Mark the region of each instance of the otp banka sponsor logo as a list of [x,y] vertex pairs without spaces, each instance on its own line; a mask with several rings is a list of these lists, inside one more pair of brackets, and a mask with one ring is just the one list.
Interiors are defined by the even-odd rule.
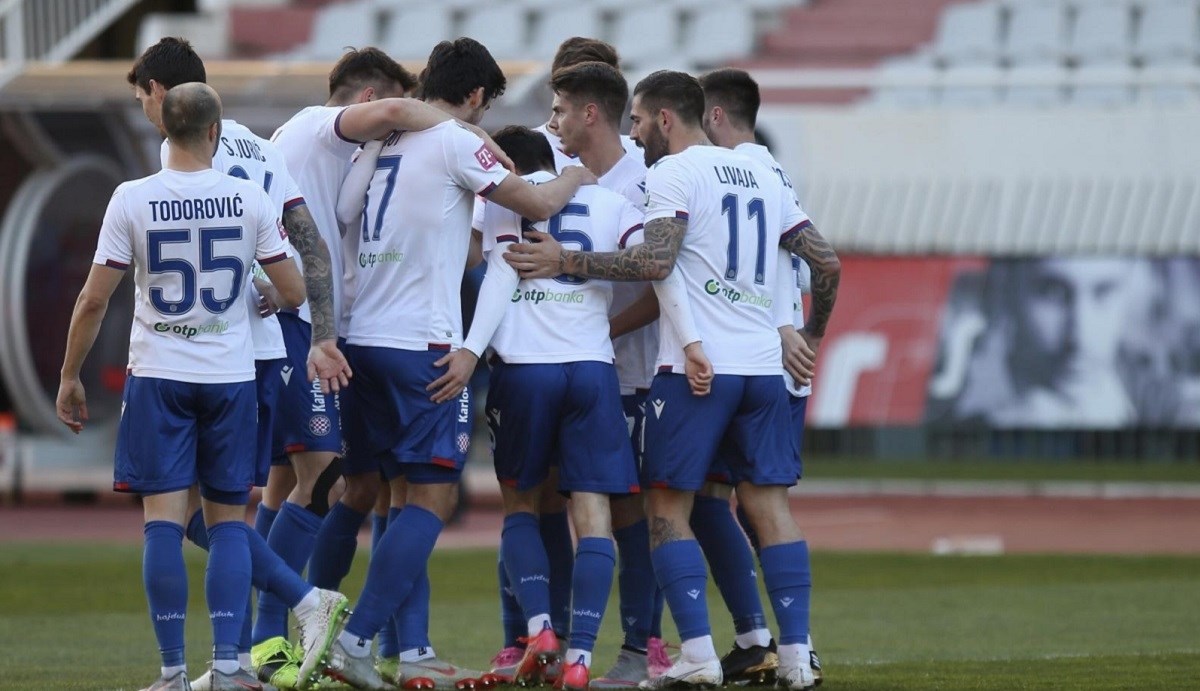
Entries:
[[769,309],[774,301],[770,296],[744,293],[734,288],[721,285],[716,279],[709,279],[704,286],[705,292],[709,295],[725,297],[731,304],[744,305]]
[[164,322],[156,322],[153,326],[155,332],[177,335],[186,339],[190,339],[202,334],[212,334],[219,335],[225,333],[230,325],[228,321],[219,320],[211,323],[202,325],[180,324],[171,324]]
[[405,257],[403,252],[389,250],[381,252],[360,252],[358,256],[358,260],[360,268],[370,268],[378,264],[392,263],[399,264],[404,261]]
[[584,294],[580,292],[559,292],[551,290],[537,289],[530,289],[524,290],[516,289],[510,301],[516,303],[524,300],[536,304],[543,302],[582,304],[584,300]]

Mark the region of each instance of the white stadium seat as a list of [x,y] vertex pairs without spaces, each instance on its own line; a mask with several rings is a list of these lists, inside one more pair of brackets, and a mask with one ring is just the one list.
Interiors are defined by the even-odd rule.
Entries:
[[698,9],[692,19],[682,51],[686,58],[699,65],[710,66],[720,64],[732,58],[744,57],[753,51],[755,41],[754,18],[751,8],[732,4],[714,6]]
[[1042,107],[1048,107],[1061,104],[1064,100],[1068,73],[1064,68],[1053,66],[1026,66],[1012,68],[1006,73],[1007,87],[1004,91],[1004,103],[1011,105]]
[[1144,6],[1141,17],[1140,26],[1133,50],[1134,55],[1147,64],[1188,64],[1194,62],[1200,42],[1200,32],[1198,32],[1197,7],[1191,0],[1160,0]]
[[465,14],[460,33],[483,43],[497,60],[509,60],[522,57],[526,54],[528,22],[527,9],[519,3],[493,3],[473,9]]
[[1082,66],[1075,70],[1072,76],[1073,87],[1070,101],[1075,105],[1098,107],[1116,107],[1125,106],[1133,102],[1134,92],[1133,85],[1137,78],[1136,72],[1127,63],[1118,65]]
[[398,11],[392,13],[380,42],[380,47],[394,58],[401,60],[426,60],[433,46],[442,40],[453,37],[452,15],[450,10],[435,4],[404,6]]
[[298,51],[295,56],[313,60],[333,60],[341,56],[347,46],[371,45],[378,40],[377,29],[377,9],[374,3],[357,1],[329,6],[321,9],[315,17],[311,35],[309,42]]
[[609,42],[615,45],[623,61],[639,64],[655,60],[673,54],[678,50],[680,27],[679,14],[676,8],[667,4],[660,5],[641,5],[624,10],[616,15]]
[[937,98],[936,85],[939,81],[941,72],[932,65],[932,61],[928,56],[918,55],[888,60],[875,71],[875,86],[870,101],[873,105],[904,108],[913,107],[928,107],[936,104]]
[[546,8],[536,15],[534,23],[534,32],[529,47],[530,57],[543,60],[551,59],[562,41],[573,36],[598,36],[601,32],[601,17],[599,8],[587,3],[564,4],[560,2],[555,6]]
[[942,88],[941,103],[946,106],[985,107],[995,105],[1000,101],[1003,79],[1003,72],[997,65],[972,65],[946,68],[942,75]]
[[1053,65],[1061,63],[1066,32],[1066,12],[1062,5],[1055,3],[1049,4],[1022,4],[1011,7],[1006,44],[1003,53],[1011,65]]
[[1000,37],[1000,6],[992,1],[948,6],[941,14],[934,44],[934,53],[941,62],[951,65],[970,65],[995,63],[999,57]]
[[1129,63],[1132,13],[1130,7],[1123,3],[1084,5],[1078,8],[1067,54],[1081,65],[1108,65]]

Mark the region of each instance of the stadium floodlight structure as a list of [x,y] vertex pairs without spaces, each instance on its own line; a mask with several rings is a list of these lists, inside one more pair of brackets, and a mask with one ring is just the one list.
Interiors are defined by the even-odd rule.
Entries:
[[138,0],[0,0],[0,90],[21,73],[30,61],[40,61],[55,64],[66,61],[135,4]]

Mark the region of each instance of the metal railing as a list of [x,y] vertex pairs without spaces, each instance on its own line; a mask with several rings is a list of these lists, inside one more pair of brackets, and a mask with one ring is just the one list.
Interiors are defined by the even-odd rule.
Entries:
[[67,60],[135,4],[138,0],[0,0],[0,90],[21,73],[29,61],[39,61],[56,64]]

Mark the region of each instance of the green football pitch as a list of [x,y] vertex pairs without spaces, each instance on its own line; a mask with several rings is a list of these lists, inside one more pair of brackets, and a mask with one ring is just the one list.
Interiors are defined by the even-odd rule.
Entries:
[[[814,556],[816,583],[812,620],[817,647],[825,665],[826,690],[902,689],[1200,689],[1200,558],[1039,556],[961,557],[817,552]],[[156,674],[158,662],[140,580],[140,550],[137,546],[8,544],[0,548],[0,689],[138,689]],[[437,552],[433,561],[432,638],[440,656],[463,665],[484,667],[500,641],[494,551]],[[194,677],[204,670],[210,638],[203,606],[203,554],[190,546],[186,550],[192,581],[188,627],[189,667]],[[597,652],[599,668],[614,657],[620,638],[613,600]],[[713,592],[714,634],[721,649],[731,642],[730,624]],[[361,586],[366,558],[361,553],[345,589],[353,597]]]

